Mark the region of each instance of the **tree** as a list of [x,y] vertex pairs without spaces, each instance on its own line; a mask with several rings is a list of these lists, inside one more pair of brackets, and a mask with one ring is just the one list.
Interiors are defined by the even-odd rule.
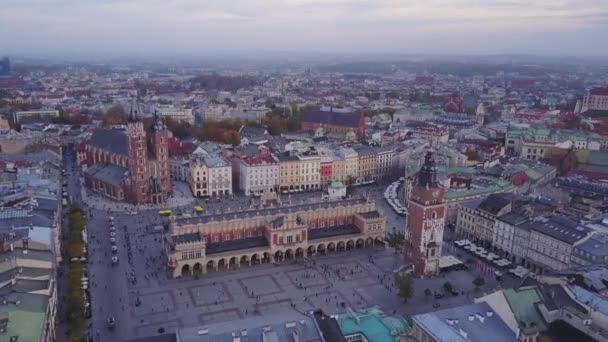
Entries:
[[478,289],[484,285],[485,283],[485,279],[483,277],[479,276],[472,281],[472,282],[476,289]]
[[398,289],[398,293],[399,297],[403,299],[405,303],[409,299],[413,297],[415,291],[413,278],[409,275],[405,275],[398,273],[395,276],[395,284]]
[[230,130],[223,133],[223,141],[226,143],[231,144],[234,146],[236,146],[240,144],[240,137],[238,131],[234,130]]
[[447,281],[443,284],[443,288],[445,292],[451,293],[451,292],[453,288],[452,284],[448,281]]
[[424,293],[424,294],[427,298],[431,296],[432,294],[432,290],[431,292],[430,288],[425,288]]
[[102,125],[107,126],[125,124],[127,121],[127,113],[121,105],[114,105],[106,111],[102,119]]
[[466,152],[465,150],[465,155],[466,155],[469,161],[478,161],[479,159],[479,154],[477,150],[471,148],[467,148]]
[[404,243],[405,237],[403,233],[399,232],[393,232],[389,233],[388,238],[387,238],[389,246],[395,249],[395,253],[402,249]]

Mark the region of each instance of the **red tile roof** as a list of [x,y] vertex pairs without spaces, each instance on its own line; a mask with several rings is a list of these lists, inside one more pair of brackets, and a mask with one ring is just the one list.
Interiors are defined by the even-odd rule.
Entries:
[[608,96],[608,87],[597,87],[593,89],[590,92],[591,95],[595,95]]

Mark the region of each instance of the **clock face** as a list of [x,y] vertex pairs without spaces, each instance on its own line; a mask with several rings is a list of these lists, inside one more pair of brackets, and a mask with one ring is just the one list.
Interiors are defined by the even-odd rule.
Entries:
[[438,197],[439,196],[439,192],[440,191],[436,190],[435,191],[434,190],[432,194],[433,196],[434,197]]

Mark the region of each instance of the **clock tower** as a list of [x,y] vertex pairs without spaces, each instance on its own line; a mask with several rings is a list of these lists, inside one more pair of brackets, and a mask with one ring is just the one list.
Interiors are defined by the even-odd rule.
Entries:
[[443,239],[445,212],[444,198],[445,189],[438,181],[435,160],[432,152],[427,152],[424,163],[414,182],[408,202],[409,212],[404,247],[405,263],[412,268],[417,277],[431,276],[438,274]]

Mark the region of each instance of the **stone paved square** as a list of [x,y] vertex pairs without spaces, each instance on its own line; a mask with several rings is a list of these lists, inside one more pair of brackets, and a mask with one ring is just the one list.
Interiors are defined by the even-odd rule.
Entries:
[[294,286],[299,287],[301,286],[307,288],[307,287],[322,286],[326,286],[329,284],[320,272],[315,269],[302,269],[298,270],[289,272],[285,272]]
[[277,311],[282,308],[288,308],[292,307],[292,301],[289,299],[285,299],[281,300],[271,301],[268,302],[260,303],[254,306],[255,307],[256,307],[258,311],[262,312],[271,311]]
[[205,305],[226,303],[233,300],[231,295],[226,286],[222,283],[217,283],[211,284],[191,287],[187,289],[196,306],[200,306]]
[[249,296],[253,293],[254,296],[261,296],[273,294],[281,293],[283,290],[276,280],[273,275],[267,274],[269,275],[263,275],[251,277],[244,278],[240,278],[239,281],[242,287],[244,292]]
[[176,310],[176,303],[171,291],[160,291],[152,293],[146,294],[140,296],[141,305],[139,307],[135,307],[134,311],[136,316],[152,314],[166,312],[171,312]]
[[149,323],[145,325],[140,325],[134,329],[136,334],[140,336],[154,336],[159,334],[158,330],[163,327],[165,331],[171,331],[182,326],[181,322],[177,319],[172,320],[167,320],[160,322]]
[[239,311],[240,310],[234,309],[228,309],[226,310],[217,311],[201,314],[199,316],[199,322],[202,324],[208,324],[216,322],[220,322],[233,320],[241,318],[242,316]]
[[368,276],[368,271],[364,270],[358,262],[346,262],[331,266],[334,275],[342,280],[348,280],[364,278]]

